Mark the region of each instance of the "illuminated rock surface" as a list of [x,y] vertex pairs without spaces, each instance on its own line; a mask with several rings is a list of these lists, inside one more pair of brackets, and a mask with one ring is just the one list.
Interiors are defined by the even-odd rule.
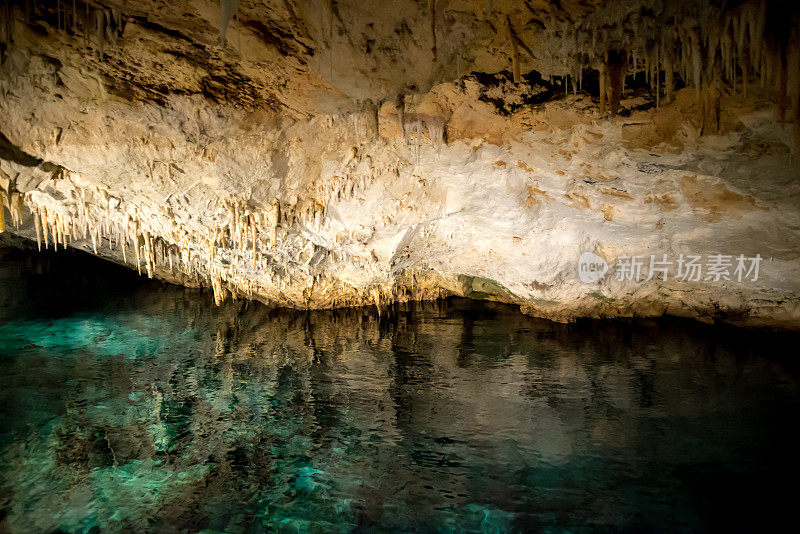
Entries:
[[[460,295],[519,304],[526,313],[554,319],[667,314],[746,324],[797,328],[800,324],[800,175],[796,152],[800,137],[797,14],[792,2],[747,2],[725,9],[702,2],[561,2],[557,9],[544,2],[478,1],[327,2],[129,2],[122,8],[112,2],[40,2],[27,13],[22,5],[3,8],[0,47],[0,173],[6,230],[51,247],[78,247],[168,281],[212,288],[218,303],[234,295],[297,308],[325,308]],[[677,262],[681,255],[762,257],[758,278],[718,280],[677,281],[674,268],[666,280],[618,281],[613,270],[624,256],[641,256],[647,273],[651,256]],[[588,250],[613,267],[605,280],[587,284],[578,279],[577,258]]]

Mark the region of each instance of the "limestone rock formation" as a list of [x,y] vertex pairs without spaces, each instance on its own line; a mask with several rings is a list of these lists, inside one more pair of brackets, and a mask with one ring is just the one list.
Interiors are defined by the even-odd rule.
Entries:
[[[244,296],[284,307],[324,308],[460,295],[516,303],[530,314],[557,319],[669,314],[755,325],[800,328],[800,55],[797,6],[792,1],[587,1],[350,0],[52,1],[7,1],[0,9],[0,227],[46,247],[75,247],[130,266],[148,276],[212,289],[216,301]],[[605,276],[586,281],[577,261],[587,251],[609,266]]]

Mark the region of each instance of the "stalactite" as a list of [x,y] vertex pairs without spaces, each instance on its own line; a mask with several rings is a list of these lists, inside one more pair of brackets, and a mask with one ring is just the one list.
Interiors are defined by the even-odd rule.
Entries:
[[507,20],[507,28],[508,38],[511,45],[512,53],[512,61],[513,79],[514,83],[520,83],[521,79],[520,68],[520,59],[519,48],[510,20]]
[[608,54],[606,53],[602,63],[600,64],[599,71],[600,112],[605,114],[607,107],[607,90],[608,76],[607,72]]
[[669,51],[664,57],[665,64],[664,65],[664,98],[665,102],[671,102],[672,98],[672,94],[674,87],[674,72],[672,51]]
[[315,200],[313,210],[314,220],[314,224],[316,228],[320,228],[322,225],[324,207],[322,203]]
[[404,139],[407,144],[411,141],[412,133],[414,138],[415,155],[418,162],[419,159],[419,150],[422,140],[423,134],[427,134],[432,144],[438,148],[444,143],[445,123],[442,118],[418,113],[409,113],[404,115],[403,131],[404,135]]
[[50,228],[50,232],[52,237],[53,243],[54,251],[58,251],[59,238],[56,223],[56,216],[57,216],[55,212],[50,212],[51,219],[47,221]]
[[[793,114],[793,132],[796,154],[800,155],[800,74],[795,70],[794,77]],[[800,59],[795,62],[793,62],[800,71]]]
[[623,89],[624,76],[624,72],[627,61],[627,53],[623,50],[618,51],[610,51],[609,55],[608,76],[608,83],[610,92],[608,104],[612,115],[617,115]]
[[433,61],[436,62],[437,60],[437,49],[436,26],[436,8],[437,0],[429,0],[430,20],[430,26],[432,46],[432,51]]
[[785,44],[781,43],[777,54],[778,72],[776,92],[777,96],[777,108],[779,124],[783,127],[785,122],[785,118],[788,98],[787,97],[787,53]]
[[[793,111],[794,109],[793,124],[793,134],[796,154],[800,154],[800,97],[796,94],[794,98]],[[800,90],[800,86],[798,89]]]
[[92,228],[90,233],[91,237],[92,247],[94,254],[97,255],[98,232],[97,228]]
[[[770,87],[778,86],[780,121],[792,102],[795,143],[800,151],[800,103],[791,68],[777,58],[771,44],[764,46],[763,18],[758,7],[744,1],[733,15],[723,13],[698,25],[690,21],[680,30],[680,19],[674,27],[651,29],[645,25],[616,30],[589,23],[580,28],[554,22],[544,30],[553,38],[559,37],[563,46],[543,59],[566,69],[558,73],[566,95],[572,83],[573,94],[581,88],[583,66],[600,65],[600,110],[617,114],[629,64],[636,81],[641,70],[655,96],[656,107],[660,106],[662,82],[665,102],[673,99],[676,72],[681,76],[680,85],[694,86],[703,115],[702,128],[710,131],[714,123],[719,130],[720,95],[728,82],[746,94],[749,79],[761,77]],[[253,294],[256,287],[233,269],[252,263],[253,269],[266,269],[285,259],[286,246],[277,260],[277,235],[279,225],[285,224],[282,236],[284,244],[296,242],[303,231],[323,228],[326,208],[317,198],[351,198],[369,186],[371,178],[358,171],[355,178],[324,185],[322,192],[282,203],[276,199],[269,207],[238,200],[227,201],[208,236],[171,236],[177,243],[169,246],[159,235],[169,235],[145,219],[153,212],[142,211],[120,223],[120,213],[95,202],[90,190],[65,212],[55,203],[31,209],[39,247],[51,237],[55,246],[71,246],[82,231],[96,252],[103,247],[104,236],[110,245],[121,246],[124,262],[129,240],[134,246],[139,273],[143,261],[149,277],[154,275],[157,267],[182,262],[186,273],[212,286],[216,304],[223,302],[228,295]],[[401,96],[398,108],[401,126],[407,143],[413,143],[417,164],[428,137],[432,145],[439,147],[444,139],[444,120],[406,110]],[[89,21],[85,27],[91,35],[92,22],[97,22],[98,45],[116,38],[113,29],[121,27],[118,10],[93,9],[91,16],[78,22],[74,0],[72,12],[58,0],[59,26],[65,28]],[[321,249],[314,260],[314,249],[307,258],[315,300],[329,278],[317,261],[349,261],[346,249],[327,252]],[[343,298],[343,302],[375,303],[379,310],[386,307],[380,301],[402,296],[403,288],[376,286],[355,296]],[[507,21],[514,82],[521,82],[519,48],[527,49]],[[361,132],[367,144],[370,138],[369,125],[360,129],[359,112],[352,116],[359,156],[355,163],[365,163]],[[290,273],[270,273],[264,275],[274,287],[284,288],[297,282]],[[433,59],[437,61],[436,0],[429,0]],[[236,5],[234,12],[238,24],[238,1],[223,0],[221,9]],[[375,121],[376,136],[378,128],[375,105],[365,122]],[[356,255],[349,256],[355,265],[362,260]],[[0,196],[0,217],[4,217],[3,200]],[[496,21],[501,32],[503,21],[498,14]],[[13,210],[11,220],[22,219]],[[311,228],[290,228],[297,223]],[[607,55],[598,63],[599,52]]]
[[39,210],[39,215],[41,223],[42,231],[45,245],[45,249],[49,247],[49,243],[47,221],[47,211],[45,207],[41,207]]
[[268,227],[270,231],[270,244],[272,248],[277,248],[277,230],[281,217],[281,210],[279,201],[275,198],[271,206],[267,216]]
[[661,90],[660,85],[660,64],[658,54],[656,60],[654,76],[655,80],[656,111],[659,109],[660,101],[660,94]]
[[224,303],[225,296],[221,278],[218,273],[211,273],[211,279],[212,289],[214,297],[215,305],[219,306],[223,301]]
[[145,233],[146,238],[147,252],[147,259],[146,268],[149,278],[152,278],[154,270],[155,260],[155,256],[153,244],[153,239],[152,235],[148,232]]
[[702,85],[701,74],[701,70],[702,60],[700,46],[700,39],[695,30],[691,34],[691,47],[692,77],[692,82],[696,90],[696,94],[699,98]]
[[251,218],[250,223],[250,232],[252,240],[252,246],[253,266],[255,269],[257,262],[258,257],[257,254],[257,235],[256,226],[254,218]]
[[23,212],[23,200],[22,195],[17,191],[15,191],[10,194],[10,211],[12,215],[12,220],[15,228],[19,228],[22,224]]
[[5,230],[5,212],[3,194],[4,193],[2,189],[0,189],[0,233],[3,233]]
[[[125,233],[126,230],[122,230],[120,238],[121,240],[121,248],[123,256],[123,260],[127,265],[127,244],[128,238],[126,234]],[[125,229],[127,229],[127,225],[126,224]]]
[[137,268],[137,272],[141,275],[141,236],[135,234],[133,237],[134,243],[135,255]]
[[748,93],[749,71],[749,58],[746,54],[742,59],[741,65],[742,71],[742,87],[743,95],[746,99]]
[[56,226],[56,233],[62,247],[62,248],[66,249],[67,244],[65,235],[64,226],[64,222],[61,214],[57,214],[55,222]]

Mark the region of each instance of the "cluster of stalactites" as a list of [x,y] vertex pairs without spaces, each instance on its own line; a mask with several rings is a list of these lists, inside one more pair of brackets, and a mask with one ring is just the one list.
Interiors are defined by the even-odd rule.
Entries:
[[5,49],[12,41],[13,37],[13,23],[11,6],[7,1],[0,5],[0,60],[2,60]]
[[106,7],[92,1],[66,0],[47,1],[34,2],[26,1],[15,8],[6,1],[0,7],[0,45],[8,46],[13,40],[13,26],[16,18],[21,17],[26,24],[36,19],[43,19],[58,30],[68,32],[74,35],[82,35],[86,46],[94,44],[101,56],[106,42],[115,45],[124,31],[125,19],[121,7]]
[[[379,128],[378,107],[370,100],[362,101],[358,100],[355,105],[362,111],[357,111],[351,114],[353,125],[353,130],[357,146],[362,144],[362,142],[377,138],[379,134]],[[329,127],[333,122],[333,117],[329,117]]]
[[95,254],[105,245],[111,252],[120,248],[124,263],[135,262],[138,273],[146,272],[149,277],[154,277],[157,265],[168,266],[170,270],[192,271],[192,256],[190,247],[168,242],[144,227],[139,217],[118,210],[119,200],[101,192],[107,207],[105,211],[101,211],[86,201],[87,192],[75,189],[72,204],[63,204],[52,200],[50,196],[38,191],[31,191],[25,194],[25,203],[32,214],[38,248],[65,248],[77,240],[90,240]]
[[412,135],[419,140],[423,134],[426,134],[435,146],[439,146],[443,143],[444,137],[445,121],[440,117],[419,113],[404,113],[403,130],[404,137],[407,143]]
[[[244,263],[249,259],[253,269],[257,270],[275,290],[286,286],[285,280],[272,269],[269,260],[278,245],[279,231],[294,227],[322,227],[324,215],[324,203],[317,199],[310,198],[303,201],[281,201],[277,199],[265,207],[257,207],[242,199],[226,199],[222,203],[225,216],[206,243],[208,266],[215,302],[219,305],[229,294],[235,297],[237,293],[252,296],[260,285],[257,281],[258,276],[248,277],[241,276],[247,270]],[[226,262],[214,261],[222,250],[229,256]],[[307,245],[314,249],[314,244],[309,241]],[[234,257],[231,252],[239,252]]]
[[439,278],[427,272],[410,269],[390,280],[374,283],[364,286],[356,287],[343,284],[338,280],[321,278],[312,291],[308,291],[306,295],[308,299],[304,304],[310,308],[332,308],[362,306],[375,306],[380,316],[385,312],[391,313],[391,308],[394,303],[416,300],[435,300],[444,298],[452,294],[441,286]]
[[14,191],[10,185],[8,191],[4,188],[0,186],[0,233],[5,232],[5,209],[7,207],[10,214],[12,223],[15,227],[19,227],[22,223],[23,213],[23,197],[18,191]]
[[[243,202],[230,201],[224,204],[229,217],[212,237],[197,239],[185,231],[172,231],[175,242],[168,242],[160,233],[147,226],[148,218],[120,210],[120,200],[101,190],[91,191],[76,188],[71,191],[71,202],[58,201],[49,194],[36,190],[22,194],[16,191],[0,194],[0,205],[8,205],[13,225],[22,226],[24,205],[30,210],[39,250],[50,248],[57,250],[72,245],[77,241],[91,241],[92,250],[96,255],[108,246],[108,252],[121,254],[124,263],[135,264],[138,272],[153,278],[159,266],[164,271],[210,280],[216,302],[221,303],[227,293],[235,295],[237,286],[247,294],[255,289],[235,274],[233,264],[223,268],[215,259],[218,248],[237,249],[243,254],[252,254],[254,267],[260,264],[259,235],[270,238],[266,245],[275,247],[281,211],[278,201],[263,211],[248,210]],[[205,254],[196,252],[205,242]]]
[[404,139],[407,144],[413,139],[414,143],[416,162],[419,165],[420,145],[424,136],[428,137],[433,145],[439,148],[444,143],[445,121],[440,117],[419,113],[402,113],[402,123]]
[[691,4],[681,2],[672,4],[659,0],[628,2],[618,0],[606,3],[604,7],[574,23],[552,20],[545,23],[543,42],[552,44],[532,53],[551,65],[564,65],[564,90],[579,88],[584,69],[600,70],[600,95],[602,110],[614,113],[627,76],[643,76],[650,86],[657,100],[670,99],[678,76],[684,84],[695,88],[702,107],[714,107],[724,87],[746,95],[749,83],[775,87],[779,121],[783,123],[788,108],[794,108],[796,134],[800,136],[800,104],[800,22],[798,12],[789,2],[750,0],[724,10],[717,3],[706,0]]
[[[299,306],[328,307],[373,304],[380,310],[392,302],[414,298],[436,298],[426,287],[416,288],[413,276],[408,285],[392,283],[371,285],[365,288],[345,288],[330,273],[320,272],[301,281],[285,270],[281,275],[263,260],[262,248],[276,247],[279,228],[287,229],[293,226],[321,226],[325,206],[318,200],[275,202],[262,209],[256,209],[243,200],[227,200],[222,203],[227,217],[217,229],[215,237],[206,239],[206,255],[195,253],[199,242],[191,241],[187,233],[179,243],[169,243],[144,226],[146,219],[122,211],[118,200],[104,191],[89,191],[76,188],[71,194],[71,202],[64,203],[39,190],[24,193],[0,191],[0,203],[8,208],[14,225],[21,226],[23,222],[23,209],[27,207],[33,220],[38,248],[65,248],[80,240],[90,240],[95,255],[105,246],[110,253],[120,249],[125,264],[130,257],[140,271],[153,278],[158,265],[162,276],[166,267],[190,276],[198,276],[208,281],[217,306],[229,297],[245,296],[250,298],[284,294],[283,301]],[[251,254],[260,272],[254,277],[235,257],[244,258]],[[217,249],[223,249],[227,255],[225,261],[216,261]],[[310,248],[309,260],[318,249],[310,240],[305,248]],[[336,195],[334,191],[322,187],[319,192]]]
[[[23,200],[32,214],[38,247],[65,248],[77,240],[90,240],[95,254],[105,245],[112,252],[120,250],[124,263],[135,262],[138,272],[153,278],[157,268],[208,280],[213,291],[215,303],[220,304],[228,296],[255,296],[262,287],[258,276],[248,275],[247,262],[264,277],[273,289],[286,288],[287,282],[273,270],[264,251],[274,251],[278,243],[278,230],[296,225],[321,225],[324,211],[322,202],[315,200],[291,203],[275,200],[265,208],[254,208],[246,200],[223,200],[223,222],[207,237],[192,237],[187,231],[172,231],[175,242],[167,242],[159,233],[145,226],[147,218],[120,211],[120,201],[102,190],[91,203],[86,201],[90,193],[76,188],[72,195],[73,202],[65,204],[40,191],[27,192]],[[14,223],[21,224],[23,196],[12,192],[9,203]],[[225,261],[219,261],[218,254],[225,251]],[[107,209],[98,208],[98,201]]]
[[281,210],[280,203],[276,200],[265,209],[255,209],[245,201],[233,199],[223,200],[223,206],[227,216],[225,222],[217,227],[213,239],[208,242],[209,256],[209,263],[213,262],[215,251],[219,248],[227,248],[238,249],[243,255],[249,251],[252,255],[253,267],[257,266],[260,252],[259,239],[262,235],[267,237],[266,246],[274,248],[277,244],[277,231],[279,226]]

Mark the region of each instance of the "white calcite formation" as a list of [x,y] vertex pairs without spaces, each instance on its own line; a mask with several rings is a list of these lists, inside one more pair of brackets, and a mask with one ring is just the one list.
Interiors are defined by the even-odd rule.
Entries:
[[[517,303],[528,313],[555,319],[669,314],[745,324],[800,328],[800,167],[798,163],[798,53],[796,27],[774,30],[774,3],[746,2],[729,11],[710,5],[647,1],[603,3],[602,9],[564,1],[561,12],[520,2],[400,2],[381,15],[377,2],[243,2],[157,4],[102,2],[3,7],[0,36],[0,228],[36,242],[39,248],[75,247],[128,265],[146,276],[212,289],[216,302],[239,296],[302,309],[374,304],[379,310],[394,301],[458,295]],[[589,251],[610,267],[604,278],[586,281],[579,278],[578,257]],[[679,260],[700,256],[701,275],[678,278]],[[758,273],[737,271],[738,256],[760,259]],[[639,275],[621,269],[632,256],[643,263]],[[650,273],[651,260],[670,262],[664,272]]]

